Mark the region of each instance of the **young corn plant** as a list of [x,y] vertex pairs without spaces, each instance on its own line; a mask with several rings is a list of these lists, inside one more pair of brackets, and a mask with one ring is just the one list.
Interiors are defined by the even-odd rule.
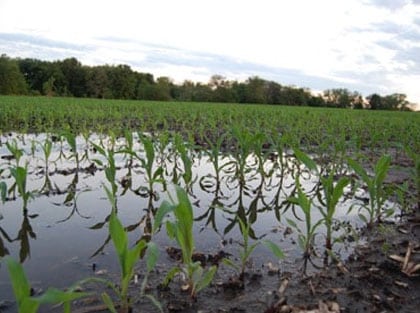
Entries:
[[79,159],[79,155],[77,149],[76,136],[72,133],[69,131],[64,131],[61,136],[65,138],[67,142],[70,147],[70,153],[68,157],[65,158],[69,159],[67,160],[74,159],[76,163],[76,171],[78,171],[80,162]]
[[288,224],[294,228],[298,233],[298,239],[299,245],[304,252],[304,258],[309,258],[313,254],[314,248],[314,244],[315,238],[317,234],[317,229],[321,226],[323,221],[322,219],[318,220],[315,224],[312,224],[312,217],[311,212],[313,205],[312,199],[308,198],[306,194],[303,191],[300,185],[299,178],[296,179],[297,191],[297,197],[291,197],[287,200],[300,207],[304,215],[305,219],[305,232],[303,232],[296,222],[290,219],[287,219]]
[[380,222],[384,214],[392,214],[392,212],[384,212],[383,208],[387,197],[387,192],[384,186],[384,182],[390,166],[391,158],[389,155],[383,155],[376,164],[374,168],[373,176],[371,177],[361,165],[356,161],[352,159],[348,159],[348,163],[355,173],[360,177],[367,188],[369,196],[369,203],[360,207],[367,212],[367,216],[359,212],[359,217],[366,223],[368,227],[372,227],[375,222]]
[[16,139],[13,139],[13,140],[9,142],[9,141],[6,142],[6,146],[9,151],[12,155],[15,160],[16,164],[16,167],[19,167],[20,160],[23,155],[23,149],[19,148],[18,143]]
[[194,181],[193,179],[192,166],[192,162],[190,157],[188,154],[188,150],[185,143],[180,135],[176,135],[175,138],[175,147],[179,154],[183,164],[183,172],[182,176],[184,180],[187,190],[190,190]]
[[262,244],[268,248],[277,258],[282,259],[285,257],[283,252],[277,245],[272,242],[268,240],[255,240],[252,244],[249,242],[250,236],[250,224],[243,221],[238,217],[237,219],[239,223],[240,229],[242,235],[242,239],[241,246],[242,248],[239,252],[240,265],[239,266],[229,259],[224,257],[223,263],[233,268],[238,272],[239,276],[239,280],[243,282],[245,277],[245,273],[246,267],[249,263],[251,256],[256,247],[260,244]]
[[[105,285],[110,286],[118,297],[119,304],[121,308],[121,312],[128,313],[132,308],[132,302],[128,292],[129,284],[133,279],[135,266],[141,257],[142,253],[147,249],[146,268],[146,274],[143,280],[140,291],[140,296],[144,296],[148,298],[162,311],[161,305],[153,296],[145,294],[145,290],[148,276],[155,266],[158,258],[158,247],[152,242],[147,243],[144,239],[140,240],[133,248],[129,249],[128,235],[115,212],[115,208],[113,207],[109,221],[109,231],[114,247],[116,251],[121,271],[121,275],[119,287],[115,287],[112,282],[102,281]],[[102,299],[110,311],[116,313],[117,311],[116,306],[109,295],[105,291],[102,295]],[[114,202],[111,198],[110,201]]]
[[15,180],[15,186],[17,186],[18,192],[21,197],[23,201],[23,209],[25,210],[27,209],[27,205],[29,201],[33,196],[31,192],[26,190],[27,174],[27,166],[26,164],[24,168],[19,166],[10,168],[10,171],[12,176]]
[[16,300],[17,308],[19,313],[35,313],[38,311],[40,304],[56,304],[63,303],[63,313],[71,313],[71,302],[78,299],[89,296],[89,293],[80,292],[76,292],[75,288],[71,287],[67,291],[63,291],[53,288],[49,288],[45,293],[38,297],[31,296],[31,287],[21,264],[17,262],[10,256],[5,256],[3,259],[7,266],[13,290]]
[[165,278],[164,285],[168,285],[170,281],[174,278],[177,273],[182,273],[185,278],[185,284],[183,287],[188,290],[192,299],[196,299],[197,293],[209,285],[212,281],[217,269],[217,266],[212,266],[207,270],[204,269],[200,262],[194,262],[192,259],[194,249],[193,222],[194,221],[192,207],[186,192],[178,186],[176,186],[176,192],[178,200],[177,204],[171,203],[164,201],[156,213],[154,224],[154,230],[160,227],[164,217],[169,213],[173,213],[175,220],[171,221],[166,221],[166,229],[169,237],[176,240],[182,251],[182,264],[172,269]]
[[349,178],[344,176],[339,178],[337,182],[335,182],[335,171],[331,170],[329,174],[325,176],[321,175],[315,162],[306,154],[298,149],[294,150],[296,158],[319,177],[322,190],[322,194],[318,194],[318,198],[321,205],[318,207],[323,219],[322,220],[326,228],[326,239],[325,246],[327,251],[331,251],[333,243],[333,239],[332,235],[333,231],[333,224],[338,204],[344,193],[345,188],[350,182]]
[[331,251],[333,243],[333,236],[332,238],[334,217],[337,209],[337,206],[344,193],[345,187],[350,183],[350,179],[347,177],[340,177],[338,181],[335,184],[335,175],[334,171],[331,171],[328,176],[322,177],[320,179],[322,187],[324,197],[320,198],[321,206],[319,206],[319,210],[322,215],[324,219],[323,219],[326,229],[326,242],[325,246],[327,251]]

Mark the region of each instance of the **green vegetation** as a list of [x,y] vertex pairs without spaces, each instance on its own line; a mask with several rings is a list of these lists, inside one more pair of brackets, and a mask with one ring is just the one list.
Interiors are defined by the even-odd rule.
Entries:
[[132,70],[128,65],[84,66],[75,58],[70,58],[59,61],[50,62],[33,59],[12,59],[4,55],[0,55],[0,94],[62,96],[86,97],[104,99],[127,99],[169,101],[192,101],[238,103],[261,103],[279,105],[348,108],[360,109],[409,110],[409,103],[406,99],[406,95],[399,93],[383,96],[373,94],[364,99],[360,93],[343,88],[329,89],[324,91],[322,96],[314,96],[309,89],[290,86],[285,86],[273,81],[268,81],[256,76],[249,77],[245,82],[230,81],[219,75],[213,75],[210,79],[208,84],[196,83],[187,80],[181,85],[174,84],[169,77],[160,77],[156,79],[150,73],[140,73]]
[[[0,227],[0,256],[8,255],[7,242],[21,241],[20,261],[24,262],[29,253],[30,238],[36,238],[29,221],[38,215],[31,213],[30,196],[46,191],[44,187],[37,189],[28,177],[41,168],[45,173],[45,186],[65,196],[65,204],[73,201],[76,209],[76,192],[88,192],[77,187],[79,173],[103,172],[103,185],[112,209],[104,221],[91,227],[96,230],[108,225],[107,240],[94,255],[112,241],[121,272],[118,285],[108,280],[90,279],[108,286],[115,294],[101,293],[102,299],[111,312],[129,312],[135,300],[129,289],[139,262],[145,262],[143,282],[138,297],[148,297],[160,308],[158,300],[146,293],[146,283],[158,260],[160,247],[153,241],[164,220],[168,237],[176,242],[181,252],[180,262],[170,270],[165,280],[167,286],[177,273],[184,279],[183,289],[188,291],[192,301],[196,299],[201,290],[209,286],[217,272],[217,266],[206,267],[194,259],[196,223],[203,220],[223,237],[238,225],[241,235],[238,264],[228,258],[218,266],[230,265],[236,269],[243,280],[245,267],[259,243],[266,245],[278,258],[287,257],[276,241],[263,240],[255,226],[261,213],[273,211],[273,222],[281,224],[284,217],[293,230],[305,257],[316,256],[315,249],[325,249],[325,255],[334,256],[337,232],[343,230],[338,215],[343,201],[350,201],[353,207],[360,207],[359,221],[373,228],[392,212],[384,206],[395,194],[406,211],[415,210],[419,203],[420,115],[416,113],[367,111],[281,106],[105,100],[62,98],[1,96],[0,101],[1,146],[5,152],[0,163],[0,200],[13,201],[18,196],[23,202],[23,226],[14,240]],[[73,299],[84,296],[83,293],[48,291],[39,297],[33,297],[21,265],[6,257],[20,312],[36,312],[40,303],[64,303],[65,313]],[[148,205],[140,222],[124,227],[118,217],[118,199],[127,192],[148,200]],[[62,190],[48,180],[48,164],[52,163],[56,175],[60,175],[59,167],[62,161],[70,168],[66,174],[74,173],[74,179]],[[209,206],[197,217],[190,200],[197,197],[197,188],[212,197]],[[404,188],[386,180],[388,172],[399,167],[406,169],[408,174]],[[46,132],[45,140],[32,142],[31,149],[24,142],[26,132]],[[153,206],[174,184],[177,198],[162,202],[157,211]],[[144,226],[143,236],[130,247],[128,232]],[[210,170],[202,174],[195,169],[202,162],[208,162]],[[219,232],[216,215],[223,215],[224,229]],[[317,239],[325,235],[325,245]],[[140,187],[135,181],[142,177]]]
[[174,221],[166,220],[166,229],[170,238],[176,240],[181,249],[182,255],[182,264],[172,269],[168,274],[163,284],[167,285],[177,273],[183,273],[185,280],[185,290],[189,291],[191,298],[196,298],[198,292],[209,285],[212,281],[217,269],[217,266],[211,266],[209,269],[205,270],[199,261],[193,261],[193,253],[195,248],[194,244],[193,225],[194,220],[192,207],[185,191],[177,186],[176,191],[178,203],[172,204],[165,201],[160,207],[156,215],[154,229],[157,229],[166,215],[173,212],[175,219]]

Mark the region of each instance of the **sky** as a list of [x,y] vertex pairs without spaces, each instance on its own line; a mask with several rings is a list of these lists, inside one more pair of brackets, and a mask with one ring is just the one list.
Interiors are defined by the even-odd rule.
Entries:
[[386,95],[399,92],[406,94],[410,102],[420,104],[420,0],[187,0],[117,0],[0,0],[0,53],[13,57],[53,60],[75,57],[85,65],[126,64],[138,71],[151,73],[156,77],[169,75],[177,84],[187,80],[208,82],[212,75],[218,74],[232,80],[245,80],[252,75],[284,84],[310,88],[314,93],[333,88],[344,88],[362,93],[365,97],[373,93]]

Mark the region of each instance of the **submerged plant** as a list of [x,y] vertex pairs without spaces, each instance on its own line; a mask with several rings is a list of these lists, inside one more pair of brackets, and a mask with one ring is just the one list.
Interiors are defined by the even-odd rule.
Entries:
[[166,229],[169,237],[176,240],[182,251],[182,264],[172,269],[165,278],[164,285],[169,284],[176,274],[181,273],[185,276],[185,283],[184,288],[189,291],[191,298],[195,299],[198,292],[209,285],[212,281],[217,269],[217,266],[212,266],[207,270],[204,269],[200,262],[193,262],[194,243],[193,228],[193,213],[191,204],[185,191],[176,185],[176,192],[178,200],[178,204],[171,204],[165,200],[162,204],[155,215],[154,231],[160,226],[164,217],[169,213],[173,213],[175,220],[166,222]]
[[374,222],[380,222],[384,213],[389,214],[392,212],[384,212],[383,208],[387,197],[387,193],[384,186],[384,182],[390,166],[391,158],[389,155],[383,155],[378,161],[374,167],[373,176],[371,177],[361,165],[356,161],[352,159],[348,160],[349,165],[362,180],[366,186],[369,194],[369,204],[361,206],[367,213],[367,217],[360,212],[359,217],[370,227],[372,227]]

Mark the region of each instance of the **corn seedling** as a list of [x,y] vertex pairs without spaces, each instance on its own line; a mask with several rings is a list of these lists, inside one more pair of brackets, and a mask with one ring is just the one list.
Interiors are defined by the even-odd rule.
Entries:
[[[158,250],[155,244],[151,242],[148,243],[142,239],[131,249],[129,248],[128,235],[117,216],[113,208],[109,221],[109,231],[119,262],[121,273],[121,277],[119,287],[114,287],[112,288],[117,295],[121,306],[122,312],[130,312],[132,303],[128,293],[128,288],[130,283],[134,277],[134,268],[144,250],[147,249],[146,267],[147,271],[141,287],[141,291],[140,295],[148,298],[161,310],[162,310],[160,305],[153,296],[144,294],[147,281],[148,274],[152,271],[156,264],[158,257]],[[107,293],[103,293],[102,296],[104,302],[111,312],[117,312],[116,307],[111,298]],[[113,285],[112,283],[105,281],[100,281],[109,286]]]
[[79,157],[77,149],[76,138],[74,134],[69,131],[64,131],[61,136],[65,138],[67,142],[70,147],[70,153],[68,157],[66,157],[68,160],[73,159],[75,159],[76,165],[76,172],[79,168]]
[[23,155],[23,149],[19,148],[18,144],[16,139],[13,139],[11,142],[7,141],[6,144],[6,146],[9,151],[12,155],[15,160],[16,164],[16,167],[19,167],[20,160]]
[[178,204],[171,204],[165,200],[157,211],[153,228],[156,230],[161,224],[164,217],[169,213],[173,213],[175,220],[166,222],[166,229],[169,237],[176,240],[182,251],[182,264],[172,269],[165,278],[164,285],[169,284],[176,274],[181,273],[185,276],[185,283],[184,288],[188,290],[192,299],[196,298],[198,292],[209,285],[212,281],[218,267],[214,266],[205,271],[200,262],[193,262],[192,258],[194,249],[193,224],[193,213],[191,204],[185,191],[176,185],[176,192],[178,200]]
[[38,311],[40,304],[56,304],[63,303],[63,313],[71,313],[71,302],[77,299],[89,296],[89,293],[79,292],[74,291],[74,288],[70,288],[66,291],[61,291],[50,287],[45,293],[38,297],[31,296],[31,287],[23,269],[22,265],[9,256],[5,256],[4,261],[6,262],[9,274],[19,313],[35,313]]
[[383,184],[390,166],[391,159],[389,155],[384,155],[379,159],[374,168],[374,172],[372,177],[370,177],[364,168],[356,161],[352,159],[349,159],[348,162],[350,166],[361,179],[366,186],[369,194],[369,205],[364,205],[361,207],[367,211],[367,216],[360,213],[359,216],[369,227],[372,227],[374,222],[380,222],[383,215],[383,206],[386,200],[387,194]]
[[249,242],[250,236],[250,227],[249,223],[246,223],[238,217],[237,219],[239,223],[240,229],[242,236],[242,241],[240,244],[242,248],[239,252],[240,262],[239,266],[229,259],[223,259],[223,263],[234,268],[238,272],[240,281],[243,281],[245,273],[246,266],[249,264],[250,258],[253,252],[258,245],[262,244],[271,250],[272,252],[277,258],[282,259],[284,258],[284,254],[282,250],[278,246],[272,242],[268,240],[255,240],[252,244]]
[[10,168],[11,176],[15,179],[15,183],[18,189],[19,194],[21,197],[23,201],[23,209],[25,210],[27,209],[27,205],[30,198],[33,197],[32,193],[26,190],[27,174],[27,165],[24,167],[14,167]]
[[298,233],[298,239],[299,245],[304,252],[304,257],[308,259],[314,250],[314,243],[317,232],[316,232],[320,225],[322,224],[323,220],[321,219],[314,224],[312,224],[312,220],[311,211],[313,206],[312,199],[308,198],[301,188],[300,183],[298,178],[296,179],[297,191],[297,197],[290,197],[288,200],[292,203],[299,206],[304,214],[305,220],[305,232],[303,232],[296,222],[290,219],[287,219],[288,224],[294,228]]

